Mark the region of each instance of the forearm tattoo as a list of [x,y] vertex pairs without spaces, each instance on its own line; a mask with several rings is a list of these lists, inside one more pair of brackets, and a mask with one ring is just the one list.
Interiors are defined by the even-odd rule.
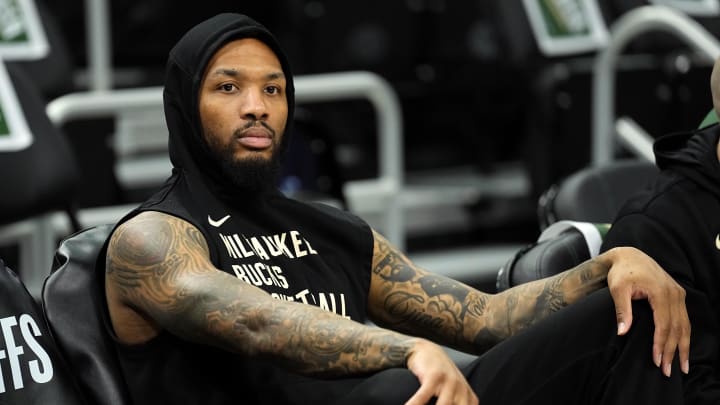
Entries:
[[429,273],[415,266],[383,237],[375,232],[375,241],[373,263],[373,281],[371,285],[371,312],[380,324],[412,334],[426,337],[462,350],[481,353],[506,338],[604,285],[608,269],[593,261],[588,261],[575,268],[550,278],[522,285],[497,295],[486,294],[449,278]]
[[171,332],[192,340],[221,347],[234,352],[270,359],[306,374],[335,376],[362,373],[404,365],[408,354],[417,340],[404,335],[351,321],[309,305],[272,299],[268,294],[213,268],[209,263],[207,249],[204,239],[197,229],[185,222],[174,218],[159,217],[151,215],[137,217],[117,230],[111,241],[108,251],[107,275],[129,306],[146,315]]

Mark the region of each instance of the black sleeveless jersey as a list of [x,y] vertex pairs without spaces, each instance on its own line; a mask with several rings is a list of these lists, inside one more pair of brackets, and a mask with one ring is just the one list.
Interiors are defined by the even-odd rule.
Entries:
[[[287,198],[278,193],[266,193],[231,206],[205,193],[196,193],[203,187],[200,181],[178,171],[161,191],[141,206],[135,213],[149,210],[158,211],[179,217],[191,223],[202,232],[210,249],[211,260],[219,270],[229,273],[240,281],[263,289],[276,299],[293,301],[313,305],[361,323],[365,323],[373,245],[372,232],[364,222],[351,214],[322,204],[307,204]],[[167,332],[145,344],[129,346],[117,344],[121,365],[136,404],[184,403],[223,404],[234,398],[243,398],[250,403],[310,403],[312,397],[321,391],[308,387],[325,386],[326,382],[295,375],[265,361],[246,358],[217,349],[187,342]],[[343,389],[337,383],[332,390]]]
[[177,170],[165,188],[143,204],[138,211],[154,210],[179,217],[189,222],[201,231],[209,246],[211,260],[217,268],[266,291],[277,299],[300,302],[317,306],[358,322],[364,322],[372,256],[373,238],[369,226],[355,215],[324,204],[302,202],[288,198],[275,191],[250,196],[230,206],[210,193],[199,193],[204,187],[201,180]]

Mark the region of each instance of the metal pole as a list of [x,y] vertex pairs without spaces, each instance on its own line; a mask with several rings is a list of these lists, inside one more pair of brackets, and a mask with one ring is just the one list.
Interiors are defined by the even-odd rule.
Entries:
[[89,90],[94,91],[100,91],[112,89],[112,56],[111,23],[107,0],[85,0],[86,44],[89,84]]
[[592,116],[592,165],[599,166],[606,164],[613,160],[614,142],[614,125],[615,69],[619,55],[630,41],[647,32],[655,30],[673,34],[697,51],[711,60],[717,59],[720,55],[720,44],[715,37],[694,20],[682,13],[666,6],[655,5],[638,7],[621,16],[612,26],[607,47],[598,53],[595,59],[592,89],[593,93]]

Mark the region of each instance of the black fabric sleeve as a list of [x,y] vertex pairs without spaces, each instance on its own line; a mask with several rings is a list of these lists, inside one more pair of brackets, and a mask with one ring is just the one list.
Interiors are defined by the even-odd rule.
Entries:
[[679,237],[658,221],[644,213],[635,213],[620,217],[613,223],[604,240],[599,252],[604,252],[614,247],[629,246],[639,249],[654,259],[667,272],[680,283],[685,286],[692,286],[695,278]]

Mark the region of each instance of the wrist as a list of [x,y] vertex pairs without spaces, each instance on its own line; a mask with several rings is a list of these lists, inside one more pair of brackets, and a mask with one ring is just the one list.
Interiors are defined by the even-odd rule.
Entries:
[[592,260],[599,266],[599,270],[607,276],[611,269],[617,262],[621,253],[624,248],[620,247],[615,247],[598,255],[594,258]]
[[404,367],[410,369],[413,358],[413,356],[422,350],[423,346],[431,343],[425,339],[419,338],[410,338],[408,341],[408,349],[405,354],[405,362]]

